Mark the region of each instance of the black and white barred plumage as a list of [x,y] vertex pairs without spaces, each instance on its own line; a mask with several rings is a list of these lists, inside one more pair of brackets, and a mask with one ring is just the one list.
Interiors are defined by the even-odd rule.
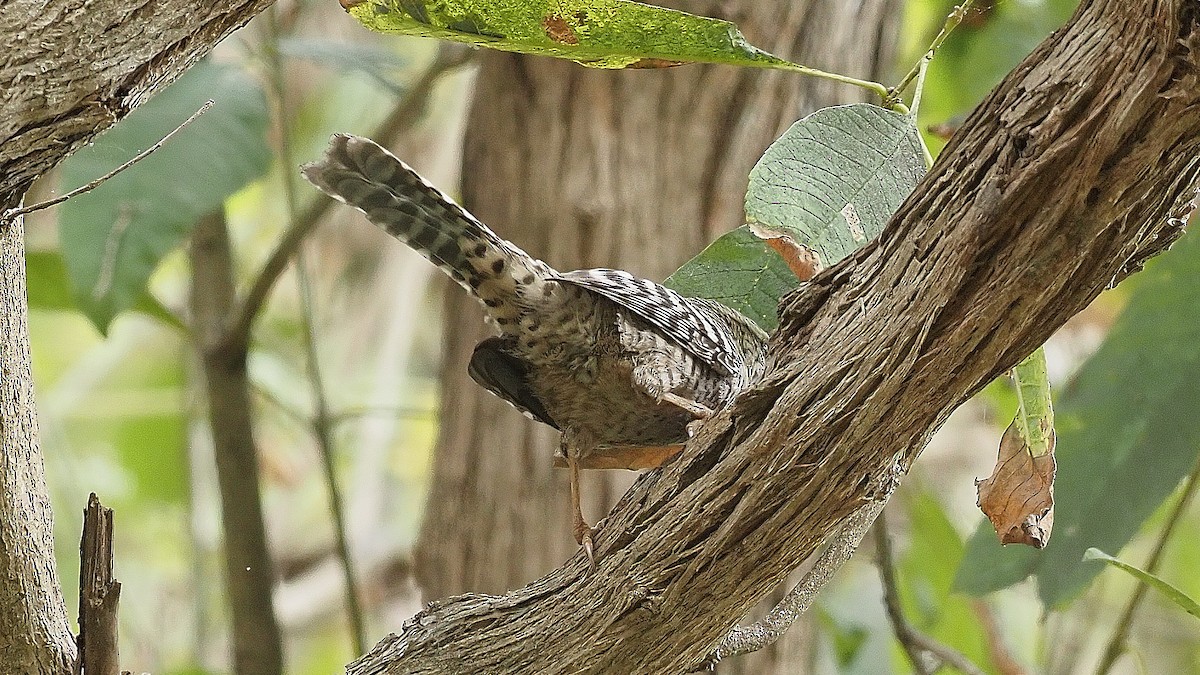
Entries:
[[736,311],[710,300],[684,297],[670,289],[620,270],[598,269],[560,273],[497,235],[395,157],[368,139],[336,134],[323,160],[303,167],[305,177],[324,192],[366,213],[367,218],[428,258],[480,300],[500,335],[483,341],[476,349],[468,370],[477,382],[538,420],[562,430],[567,451],[582,456],[599,447],[659,445],[685,441],[688,423],[723,405],[761,374],[765,359],[765,333]]

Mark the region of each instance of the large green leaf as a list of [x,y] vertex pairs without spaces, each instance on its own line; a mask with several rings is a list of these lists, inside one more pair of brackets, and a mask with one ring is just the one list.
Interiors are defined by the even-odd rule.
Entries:
[[[800,120],[771,145],[751,172],[746,199],[747,221],[786,235],[818,255],[822,266],[831,266],[878,235],[904,199],[912,192],[925,170],[919,136],[909,117],[873,105],[855,104],[821,109]],[[775,309],[782,294],[799,284],[796,277],[766,244],[744,227],[721,237],[668,278],[665,284],[686,295],[713,298],[741,311],[770,331],[777,324]]]
[[[77,311],[78,307],[72,294],[65,264],[60,254],[52,251],[26,251],[26,264],[28,304],[33,309],[69,311]],[[180,330],[185,330],[179,319],[172,314],[152,295],[143,289],[131,309],[143,313]]]
[[1044,552],[1021,547],[1002,548],[984,524],[968,543],[968,551],[955,581],[958,588],[977,594],[995,591],[1036,573],[1042,599],[1049,605],[1064,603],[1083,589],[1099,569],[1080,561],[1089,547],[1118,552],[1191,469],[1200,450],[1200,320],[1200,234],[1192,230],[1170,251],[1129,282],[1134,285],[1128,306],[1097,353],[1082,368],[1056,405],[1058,467],[1055,533]]
[[751,45],[733,23],[626,0],[531,0],[517,3],[510,0],[367,0],[351,6],[349,12],[365,26],[380,32],[438,38],[509,51],[565,58],[587,66],[603,68],[650,67],[687,62],[723,63],[804,71],[803,67],[778,58]]
[[1096,560],[1105,562],[1131,575],[1162,593],[1173,602],[1193,616],[1200,618],[1200,604],[1173,585],[1157,576],[1113,557],[1096,548],[1089,548],[1085,553],[1084,562]]
[[202,62],[87,148],[83,148],[63,164],[62,180],[69,189],[97,178],[154,144],[211,98],[216,105],[147,158],[92,191],[63,203],[60,215],[61,246],[77,304],[103,332],[117,313],[135,306],[159,260],[187,236],[199,216],[221,206],[225,199],[267,169],[271,156],[265,137],[267,109],[260,87],[242,69]]
[[769,248],[763,240],[751,233],[749,227],[743,226],[722,236],[665,280],[665,285],[687,296],[713,299],[741,312],[769,333],[778,325],[777,308],[780,297],[800,282],[781,257]]

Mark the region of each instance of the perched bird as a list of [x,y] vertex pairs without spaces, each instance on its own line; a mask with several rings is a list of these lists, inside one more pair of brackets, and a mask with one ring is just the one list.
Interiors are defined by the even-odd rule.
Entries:
[[382,147],[366,138],[337,134],[321,160],[303,167],[303,175],[323,192],[363,212],[369,220],[425,256],[481,302],[488,320],[500,333],[477,344],[467,369],[473,380],[531,418],[562,431],[560,450],[570,471],[574,535],[592,561],[592,531],[579,510],[579,470],[593,454],[662,456],[689,437],[689,424],[705,418],[760,376],[764,368],[766,334],[744,315],[713,300],[685,297],[656,283],[619,270],[599,269],[559,272],[500,237]]

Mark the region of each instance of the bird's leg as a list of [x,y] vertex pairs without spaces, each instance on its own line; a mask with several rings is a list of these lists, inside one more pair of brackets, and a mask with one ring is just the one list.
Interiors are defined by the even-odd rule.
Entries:
[[586,521],[582,515],[580,499],[580,476],[579,459],[568,448],[567,453],[567,460],[570,471],[570,480],[571,498],[573,513],[573,533],[576,541],[584,550],[591,568],[595,570],[595,564],[593,548],[593,538],[594,530]]
[[572,510],[573,535],[576,541],[584,550],[591,568],[595,569],[593,541],[594,530],[584,519],[581,508],[580,479],[580,456],[584,447],[583,440],[569,430],[563,432],[561,440],[560,452],[565,456],[570,473],[570,491]]
[[673,393],[674,392],[665,391],[655,397],[661,402],[666,402],[676,406],[692,414],[696,420],[705,420],[713,414],[713,410],[698,402]]

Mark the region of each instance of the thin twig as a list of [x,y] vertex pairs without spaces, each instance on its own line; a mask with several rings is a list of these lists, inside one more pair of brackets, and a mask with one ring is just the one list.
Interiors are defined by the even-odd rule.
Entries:
[[91,181],[84,185],[58,197],[25,207],[5,211],[0,221],[9,222],[17,217],[48,208],[56,205],[76,196],[91,191],[110,179],[144,159],[161,147],[180,131],[191,123],[215,104],[213,100],[208,100],[194,113],[174,129],[154,144],[137,155],[104,175]]
[[813,567],[795,587],[760,621],[748,626],[736,626],[724,637],[718,647],[708,654],[694,672],[711,670],[723,659],[760,650],[776,642],[811,605],[819,593],[828,583],[838,569],[850,559],[868,529],[882,510],[888,498],[870,502],[858,509],[835,535],[827,548],[821,553]]
[[900,601],[893,553],[885,515],[880,512],[874,531],[879,565],[884,593],[885,609],[897,638],[910,660],[916,672],[921,675],[930,675],[944,664],[949,665],[968,675],[984,675],[984,671],[956,650],[915,629],[904,616]]
[[1027,675],[1027,670],[1010,652],[1005,642],[1003,633],[988,603],[980,598],[972,601],[972,608],[979,620],[985,636],[988,655],[1000,675]]
[[[370,416],[377,416],[400,419],[432,419],[437,413],[436,407],[394,406],[379,406],[363,405],[330,412],[328,416],[332,427]],[[280,398],[272,391],[257,383],[251,383],[251,387],[255,394],[272,405],[294,422],[306,426],[311,423],[311,415],[298,409]]]
[[[1161,562],[1167,544],[1172,537],[1200,486],[1200,457],[1188,477],[1179,500],[1171,512],[1157,541],[1154,549],[1144,568],[1149,574],[1155,574]],[[1129,631],[1136,612],[1144,598],[1149,587],[1146,583],[1140,581],[1130,598],[1117,622],[1114,632],[1108,643],[1096,672],[1097,675],[1104,675],[1109,672],[1117,660],[1124,652]]]
[[898,84],[889,89],[884,100],[889,103],[900,100],[901,94],[918,75],[923,61],[927,61],[945,41],[949,35],[962,21],[971,7],[973,0],[965,0],[961,4],[955,7],[947,17],[940,31],[923,54],[921,59],[908,71]]
[[[302,247],[297,253],[297,278],[301,303],[301,323],[304,351],[314,403],[314,415],[310,423],[322,459],[336,539],[337,554],[344,573],[346,610],[350,622],[353,655],[366,652],[366,629],[355,570],[351,556],[341,492],[337,479],[327,393],[321,372],[313,323],[313,301],[308,269]],[[279,51],[280,31],[277,5],[266,10],[267,29],[266,52],[270,84],[280,138],[279,153],[284,172],[282,176],[286,209],[290,221],[294,223],[297,217],[294,164],[290,142],[290,129],[283,73],[282,57]]]
[[[244,345],[248,343],[251,328],[276,283],[303,242],[336,201],[321,193],[306,208],[302,214],[291,220],[291,224],[256,276],[229,329],[226,340],[231,344]],[[473,51],[462,45],[443,45],[433,62],[413,85],[405,97],[370,136],[385,145],[402,132],[410,128],[423,117],[434,87],[442,76],[467,64],[474,56]]]

